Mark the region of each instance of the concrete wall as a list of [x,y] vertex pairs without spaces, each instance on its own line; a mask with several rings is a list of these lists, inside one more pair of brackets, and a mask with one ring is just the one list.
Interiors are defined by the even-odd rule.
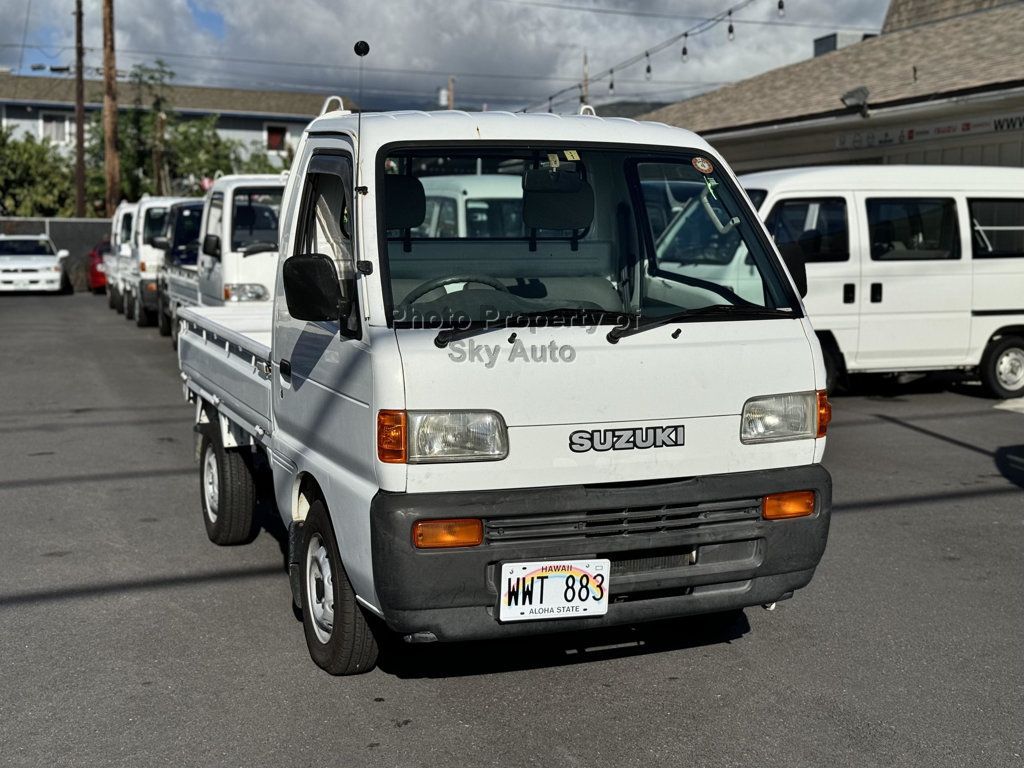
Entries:
[[98,243],[109,236],[111,224],[110,219],[40,218],[26,218],[0,217],[0,233],[29,235],[48,234],[58,249],[66,249],[70,252],[66,264],[67,271],[76,290],[87,290],[88,253]]

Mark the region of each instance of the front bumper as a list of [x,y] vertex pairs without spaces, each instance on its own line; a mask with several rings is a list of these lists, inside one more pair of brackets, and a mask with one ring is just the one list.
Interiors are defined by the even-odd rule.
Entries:
[[28,291],[49,292],[61,290],[61,272],[35,272],[14,276],[6,273],[0,277],[0,292],[19,292]]
[[[809,582],[825,550],[831,510],[831,477],[820,464],[798,467],[641,484],[578,486],[478,492],[403,494],[379,492],[370,503],[374,583],[387,626],[400,634],[447,641],[504,637],[595,628],[734,609],[782,600]],[[496,620],[500,562],[563,559],[571,557],[608,557],[612,562],[609,611],[603,617],[506,623]],[[419,550],[412,545],[412,524],[419,519],[477,517],[484,519],[484,544],[470,548]],[[760,499],[768,493],[814,489],[818,498],[813,516],[768,522],[760,517]]]

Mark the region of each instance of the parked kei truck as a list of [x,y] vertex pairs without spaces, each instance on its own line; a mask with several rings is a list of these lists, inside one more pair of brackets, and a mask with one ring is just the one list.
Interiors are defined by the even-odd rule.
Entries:
[[111,225],[110,251],[104,256],[104,270],[107,282],[106,287],[109,307],[122,314],[125,310],[121,264],[125,258],[130,258],[131,248],[131,236],[137,204],[122,201],[117,207],[112,218]]
[[[314,119],[303,136],[284,192],[273,302],[234,307],[182,309],[179,357],[185,392],[195,406],[203,519],[210,539],[219,544],[243,543],[253,537],[260,471],[270,472],[275,503],[287,527],[291,585],[313,661],[333,674],[368,671],[378,655],[375,632],[393,632],[409,641],[454,641],[580,630],[773,604],[809,583],[825,548],[831,509],[831,477],[820,464],[830,415],[821,350],[799,299],[800,263],[791,277],[724,160],[694,133],[658,124],[583,116],[402,112],[355,116],[337,110]],[[706,232],[735,233],[751,256],[762,289],[742,295],[717,282],[661,269],[643,188],[678,181],[699,185]],[[430,174],[508,176],[518,180],[521,232],[477,228],[473,235],[433,236],[423,225]]]
[[167,288],[167,305],[171,314],[172,340],[177,343],[179,308],[198,305],[217,306],[250,302],[265,302],[270,300],[277,267],[278,222],[284,185],[284,175],[224,175],[217,179],[205,197],[200,228],[200,251],[195,265],[179,265],[168,267],[164,277]]

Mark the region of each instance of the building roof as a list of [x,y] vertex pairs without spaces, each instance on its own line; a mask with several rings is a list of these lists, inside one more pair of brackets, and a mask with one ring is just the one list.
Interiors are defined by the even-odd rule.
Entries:
[[[1017,2],[940,21],[918,25],[872,38],[825,55],[789,65],[649,113],[645,118],[685,127],[698,133],[711,134],[731,129],[783,123],[854,112],[857,108],[844,106],[840,97],[861,86],[868,88],[868,106],[877,107],[937,98],[958,93],[1001,89],[1024,83],[1024,70],[1021,66],[1020,42],[1024,39],[1024,2]],[[916,0],[938,4],[956,0]]]
[[[165,92],[173,109],[187,113],[259,115],[303,118],[308,119],[319,114],[326,95],[307,92],[254,90],[176,85],[168,85]],[[44,105],[74,105],[74,77],[23,76],[0,73],[0,102],[15,102]],[[129,82],[119,81],[118,86],[118,100],[120,108],[130,108],[139,99],[144,105],[150,101],[144,94],[140,99],[137,87]],[[103,81],[87,79],[85,83],[85,102],[90,106],[99,107],[103,100]]]
[[931,23],[1007,4],[1007,0],[891,0],[882,29],[883,34],[923,24]]

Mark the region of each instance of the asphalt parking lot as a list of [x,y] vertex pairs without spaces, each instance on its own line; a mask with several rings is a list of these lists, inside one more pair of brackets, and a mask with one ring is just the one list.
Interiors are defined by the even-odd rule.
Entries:
[[389,649],[372,674],[332,679],[311,662],[292,610],[279,540],[265,532],[250,546],[222,549],[208,542],[201,522],[189,407],[184,402],[170,341],[107,310],[104,298],[80,294],[68,297],[0,296],[0,526],[0,764],[7,766],[71,765],[510,766],[553,764],[564,766],[1024,766],[1024,408],[999,407],[968,383],[939,378],[837,398],[825,462],[834,475],[836,506],[827,553],[811,585],[771,613],[755,608],[729,621],[691,620],[612,633],[503,643]]

